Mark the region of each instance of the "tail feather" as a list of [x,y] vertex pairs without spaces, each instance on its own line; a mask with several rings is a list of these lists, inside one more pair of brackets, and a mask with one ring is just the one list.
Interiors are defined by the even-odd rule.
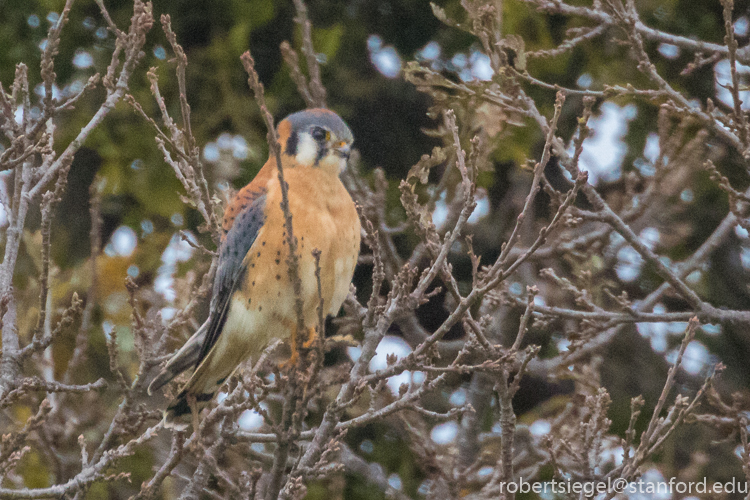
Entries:
[[188,381],[177,396],[169,405],[164,414],[164,419],[166,427],[186,428],[190,423],[182,423],[185,419],[180,417],[192,414],[190,400],[194,400],[197,412],[204,408],[224,382],[239,366],[247,356],[246,349],[231,342],[231,338],[220,336],[218,340],[210,349],[206,356],[201,358],[201,352],[211,318],[203,325],[172,358],[152,382],[149,388],[149,393],[154,391],[168,382],[181,372],[193,366],[197,363],[198,365]]
[[[182,417],[193,414],[188,399],[189,392],[183,390],[170,404],[164,412],[164,418],[165,426],[169,428],[183,429],[187,428],[188,424]],[[213,398],[214,393],[204,393],[202,394],[194,395],[196,403],[196,410],[199,411]]]
[[210,402],[219,388],[235,368],[230,364],[225,364],[222,368],[229,367],[229,373],[224,370],[217,370],[217,366],[212,366],[213,359],[216,355],[216,350],[212,349],[196,369],[187,383],[166,409],[164,415],[164,420],[167,427],[183,428],[188,426],[179,419],[192,413],[189,401],[190,396],[195,397],[196,409],[198,412]]
[[160,388],[164,386],[182,372],[194,366],[198,361],[201,349],[204,342],[207,330],[208,321],[206,321],[183,346],[168,362],[165,366],[157,375],[148,387],[148,394],[151,395]]

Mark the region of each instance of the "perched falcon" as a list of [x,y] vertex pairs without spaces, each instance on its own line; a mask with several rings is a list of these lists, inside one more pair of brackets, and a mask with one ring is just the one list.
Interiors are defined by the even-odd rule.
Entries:
[[[193,396],[198,403],[209,401],[219,387],[243,361],[249,358],[256,361],[263,349],[276,339],[295,341],[297,325],[294,293],[288,274],[288,248],[281,205],[282,198],[275,157],[270,157],[251,183],[240,190],[225,210],[218,265],[208,319],[170,360],[149,386],[150,394],[190,367],[197,366],[190,379],[165,412],[166,423],[191,412],[188,397]],[[319,300],[313,250],[320,250],[320,277],[325,313],[335,315],[347,295],[360,248],[360,224],[353,200],[338,177],[346,166],[353,138],[351,131],[338,115],[328,109],[312,109],[289,115],[277,127],[282,153],[282,162],[292,216],[294,234],[297,239],[305,326],[310,329],[317,325]]]

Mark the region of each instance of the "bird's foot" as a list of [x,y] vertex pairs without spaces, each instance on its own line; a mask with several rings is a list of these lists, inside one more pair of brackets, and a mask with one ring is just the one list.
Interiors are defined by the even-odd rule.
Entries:
[[282,371],[287,370],[293,367],[298,363],[299,359],[299,353],[296,347],[293,342],[291,352],[291,356],[285,361],[284,361],[278,365]]
[[340,335],[342,334],[337,334],[325,338],[325,350],[328,351],[335,347],[339,345],[349,347],[357,347],[361,344],[350,334]]
[[313,347],[316,341],[318,336],[315,327],[308,327],[308,334],[307,339],[303,342],[302,347],[305,349],[309,349]]
[[307,336],[300,346],[298,342],[297,335],[292,335],[290,342],[291,357],[279,365],[280,368],[285,370],[294,367],[299,363],[300,357],[300,350],[308,350],[314,347],[318,339],[317,333],[315,327],[310,327],[308,330]]

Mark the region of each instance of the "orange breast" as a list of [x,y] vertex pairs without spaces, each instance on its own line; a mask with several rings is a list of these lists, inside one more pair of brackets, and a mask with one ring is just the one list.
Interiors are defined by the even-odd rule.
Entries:
[[[316,249],[321,252],[320,260],[322,296],[326,314],[336,314],[347,294],[359,252],[360,240],[360,223],[353,201],[338,177],[316,168],[295,167],[285,170],[285,177],[289,186],[290,206],[293,218],[293,230],[298,242],[299,267],[306,325],[311,327],[317,325],[317,309],[319,302],[315,262],[312,252]],[[266,221],[247,257],[248,269],[242,288],[248,309],[267,314],[283,330],[289,329],[297,322],[294,307],[294,294],[288,271],[288,247],[283,215],[280,207],[281,195],[277,178],[273,174],[267,182]],[[292,332],[279,332],[275,335],[285,338]]]

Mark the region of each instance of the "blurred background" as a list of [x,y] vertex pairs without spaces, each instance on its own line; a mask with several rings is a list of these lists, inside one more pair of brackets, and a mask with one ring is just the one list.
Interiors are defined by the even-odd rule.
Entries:
[[[53,302],[63,308],[74,291],[85,291],[90,280],[89,202],[92,191],[101,195],[104,254],[98,262],[100,299],[90,339],[88,363],[79,377],[85,381],[109,374],[104,331],[116,327],[125,358],[134,360],[125,277],[154,290],[147,300],[169,318],[179,305],[179,285],[206,270],[206,262],[185,239],[213,247],[209,236],[199,230],[200,217],[181,200],[182,188],[155,145],[153,129],[122,101],[76,155],[53,228]],[[427,114],[432,101],[404,79],[402,70],[408,61],[417,61],[458,81],[489,81],[494,74],[475,37],[437,21],[426,0],[309,0],[307,4],[329,106],[343,117],[355,134],[361,176],[371,180],[375,167],[383,168],[389,182],[387,215],[394,226],[405,220],[396,189],[411,166],[440,142],[423,131],[437,125]],[[276,121],[305,106],[280,55],[279,44],[288,39],[298,49],[300,40],[292,2],[265,0],[166,0],[154,2],[154,15],[170,14],[174,30],[188,57],[187,86],[193,126],[210,183],[221,198],[250,181],[268,157],[266,133],[238,57],[250,48]],[[523,121],[484,128],[493,143],[490,164],[480,177],[479,205],[470,223],[476,252],[488,263],[497,256],[528,190],[529,173],[520,168],[529,159],[539,159],[544,140],[539,130]],[[629,171],[647,176],[659,153],[656,104],[621,98],[596,104],[590,125],[595,133],[585,146],[581,165],[590,172],[589,179],[612,204],[622,195]],[[610,414],[615,432],[623,433],[628,424],[630,397],[643,394],[652,409],[686,324],[682,322],[627,326],[605,349],[599,374],[614,401]],[[727,198],[703,172],[670,200],[669,214],[639,229],[641,236],[676,261],[691,254],[727,213]],[[529,60],[529,72],[540,80],[572,88],[601,90],[605,85],[649,86],[615,37],[599,37],[560,57]],[[18,62],[28,64],[33,85],[39,84],[38,64],[48,29],[65,2],[52,0],[0,0],[0,80],[8,90]],[[94,72],[105,73],[114,43],[94,1],[76,1],[56,61],[58,96],[77,92]],[[719,360],[729,367],[719,383],[723,391],[746,393],[750,380],[750,340],[743,326],[704,325],[686,353],[683,375],[689,388]],[[688,281],[712,305],[749,310],[750,237],[741,227]],[[398,435],[384,424],[350,432],[346,442],[386,475],[392,485],[413,497],[424,487],[425,476]],[[644,22],[655,29],[723,44],[722,7],[718,1],[645,0],[635,2]],[[719,59],[685,75],[681,73],[693,56],[665,43],[648,43],[647,48],[660,73],[689,98],[729,106],[729,62]],[[742,474],[739,462],[731,460],[737,446],[704,429],[688,426],[668,446],[652,474],[663,475],[706,460],[730,460],[710,473],[718,479]],[[131,79],[130,92],[153,118],[158,115],[145,72],[154,65],[173,116],[180,116],[171,50],[157,22],[149,35],[145,58]],[[578,20],[540,14],[523,1],[504,2],[503,31],[523,36],[528,51],[553,47]],[[548,419],[574,392],[572,381],[550,382],[530,376],[515,399],[519,422],[541,435],[549,428]],[[659,278],[626,246],[601,278],[636,300],[653,289]],[[33,216],[17,269],[16,288],[33,303],[40,243]],[[57,144],[67,144],[99,106],[105,93],[99,88],[85,96],[75,110],[59,117]],[[745,189],[750,183],[738,153],[712,137],[709,147],[736,188]],[[338,485],[322,484],[310,488],[309,498],[323,498],[323,490],[338,492],[339,498],[382,498],[381,494],[353,475]],[[31,453],[22,468],[29,487],[48,485],[48,463]],[[570,141],[582,106],[580,97],[570,96],[560,121],[560,136]],[[528,339],[544,346],[543,355],[551,356],[565,348],[565,337],[553,326]],[[750,40],[750,14],[747,1],[736,1],[734,27],[741,47]],[[441,295],[419,313],[425,327],[437,325],[448,315]],[[410,349],[395,327],[375,361],[384,365],[387,352],[403,355]],[[133,6],[125,0],[105,2],[117,26],[127,27]],[[546,115],[551,117],[555,91],[530,86],[526,89]],[[434,427],[432,437],[437,445],[451,445],[457,433],[457,422]],[[438,395],[448,407],[464,402],[466,378]],[[73,348],[74,335],[55,345],[54,370],[62,370]],[[134,456],[132,485],[149,476],[154,457]],[[371,267],[362,264],[354,277],[362,301],[367,297]],[[401,256],[408,256],[418,240],[408,231],[395,237]],[[434,2],[456,19],[464,19],[459,0]],[[116,497],[122,494],[99,484],[88,492],[90,498]],[[447,201],[439,200],[432,217],[437,226],[446,219]],[[470,279],[467,257],[453,256],[457,271]],[[509,282],[510,293],[520,294],[534,277]],[[19,313],[22,326],[36,322],[35,308]],[[248,413],[244,426],[259,425],[257,414]],[[681,307],[667,296],[661,310]],[[750,82],[750,68],[740,65],[741,76]],[[458,327],[451,338],[462,337]]]

